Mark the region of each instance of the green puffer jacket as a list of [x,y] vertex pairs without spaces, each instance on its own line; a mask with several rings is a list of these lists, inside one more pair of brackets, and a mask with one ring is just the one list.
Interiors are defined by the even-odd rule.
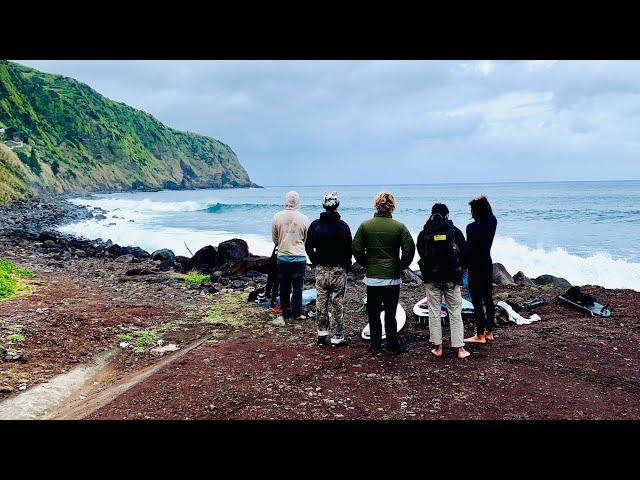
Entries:
[[[400,278],[401,272],[410,266],[415,254],[415,245],[410,233],[405,225],[393,219],[391,213],[376,213],[374,217],[362,223],[356,233],[352,243],[352,251],[356,261],[366,269],[367,278],[392,279]],[[400,259],[400,249],[403,253]]]

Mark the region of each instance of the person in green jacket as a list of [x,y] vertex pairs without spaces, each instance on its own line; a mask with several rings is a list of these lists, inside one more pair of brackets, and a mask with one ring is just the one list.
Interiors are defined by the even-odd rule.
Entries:
[[395,198],[391,193],[381,192],[376,197],[374,203],[376,211],[373,218],[363,222],[358,229],[352,243],[352,252],[357,262],[367,270],[364,282],[367,286],[367,307],[371,339],[371,352],[377,355],[382,354],[382,326],[380,318],[381,311],[385,311],[386,350],[388,355],[395,355],[406,352],[406,348],[400,345],[397,334],[396,311],[398,305],[402,271],[410,266],[415,254],[415,245],[412,237],[405,225],[391,218],[396,207]]

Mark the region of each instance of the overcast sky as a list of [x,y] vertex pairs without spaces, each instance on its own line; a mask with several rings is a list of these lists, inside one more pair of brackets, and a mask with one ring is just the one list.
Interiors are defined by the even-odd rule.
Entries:
[[214,137],[231,146],[255,182],[265,185],[431,183],[506,181],[640,179],[640,62],[559,61],[85,61],[18,61],[23,64],[78,79],[110,98],[150,113],[169,126]]

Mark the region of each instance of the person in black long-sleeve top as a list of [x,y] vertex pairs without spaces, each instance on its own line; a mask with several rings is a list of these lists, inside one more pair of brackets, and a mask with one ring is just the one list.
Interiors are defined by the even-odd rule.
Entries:
[[[317,345],[323,345],[329,343],[333,346],[345,345],[349,343],[344,334],[344,298],[347,281],[347,272],[351,269],[352,247],[352,240],[350,228],[341,218],[337,210],[340,203],[336,193],[325,194],[323,200],[324,212],[320,214],[320,218],[312,222],[309,227],[305,244],[305,250],[311,262],[316,268],[315,272],[317,293],[316,306],[317,310],[318,332]],[[333,315],[329,317],[329,311],[333,309]]]
[[469,202],[471,213],[474,221],[466,227],[467,245],[467,259],[469,271],[469,290],[474,308],[474,312],[476,327],[476,335],[465,339],[466,343],[485,343],[494,339],[492,331],[494,326],[495,308],[492,296],[493,292],[492,273],[492,259],[490,253],[497,226],[497,220],[488,201],[485,196],[480,196]]

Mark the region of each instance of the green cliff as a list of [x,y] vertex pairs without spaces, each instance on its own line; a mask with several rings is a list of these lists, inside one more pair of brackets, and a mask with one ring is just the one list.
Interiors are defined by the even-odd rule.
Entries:
[[0,170],[0,202],[49,192],[56,194],[89,191],[121,191],[135,189],[229,188],[255,186],[230,147],[212,138],[171,129],[146,113],[106,98],[87,86],[71,78],[44,73],[12,62],[0,61],[0,132]]

